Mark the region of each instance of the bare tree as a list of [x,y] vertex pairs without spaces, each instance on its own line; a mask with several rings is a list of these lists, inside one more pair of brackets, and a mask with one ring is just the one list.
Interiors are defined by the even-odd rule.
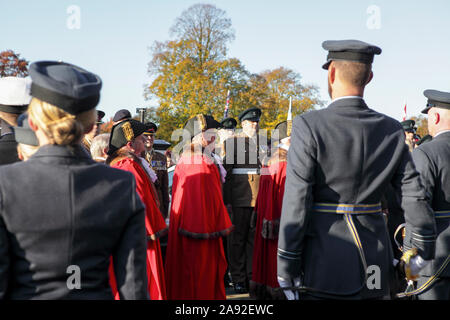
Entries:
[[231,20],[226,17],[226,12],[210,4],[195,4],[183,12],[176,20],[170,31],[172,35],[176,36],[177,38],[194,42],[196,50],[195,55],[200,65],[208,61],[222,58],[226,56],[227,48],[227,44],[234,39],[234,31],[231,27]]

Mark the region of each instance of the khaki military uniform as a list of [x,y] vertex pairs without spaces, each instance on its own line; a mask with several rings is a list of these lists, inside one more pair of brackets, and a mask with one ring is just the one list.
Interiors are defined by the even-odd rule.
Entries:
[[234,283],[247,283],[251,279],[252,267],[252,257],[254,238],[255,224],[251,222],[253,210],[255,205],[259,187],[262,152],[260,153],[261,148],[258,145],[258,140],[250,138],[242,132],[226,140],[224,144],[225,151],[224,166],[227,172],[226,179],[224,186],[224,204],[232,206],[231,218],[235,229],[228,237],[228,255],[230,272]]

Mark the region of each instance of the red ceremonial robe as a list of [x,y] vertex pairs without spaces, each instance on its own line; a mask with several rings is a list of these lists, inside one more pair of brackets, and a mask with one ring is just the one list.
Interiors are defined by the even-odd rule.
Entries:
[[278,149],[276,153],[271,158],[268,168],[265,168],[266,174],[261,176],[258,194],[255,207],[257,219],[254,244],[252,270],[252,280],[250,283],[250,292],[251,296],[259,299],[284,299],[284,294],[274,289],[279,287],[277,276],[277,256],[278,234],[286,176],[286,150],[282,149]]
[[166,279],[168,300],[201,300],[226,299],[224,280],[227,264],[221,237],[227,235],[232,229],[232,225],[222,197],[220,174],[215,164],[207,156],[185,152],[181,157],[175,169],[173,180],[168,242],[166,257]]
[[[166,300],[166,293],[164,269],[161,253],[159,238],[167,232],[167,226],[161,213],[157,205],[157,196],[151,181],[143,167],[136,161],[128,157],[121,157],[111,161],[111,166],[120,169],[131,172],[134,176],[136,181],[136,189],[146,209],[146,217],[145,222],[147,234],[147,262],[148,290],[151,300]],[[116,300],[119,300],[112,264],[110,266],[110,283]]]

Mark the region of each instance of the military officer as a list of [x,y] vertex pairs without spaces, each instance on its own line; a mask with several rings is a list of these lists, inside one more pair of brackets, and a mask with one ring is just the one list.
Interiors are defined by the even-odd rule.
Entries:
[[0,299],[114,299],[109,284],[108,268],[112,259],[121,299],[147,299],[145,209],[135,189],[136,182],[130,173],[95,163],[81,146],[83,135],[91,130],[97,119],[96,106],[100,98],[101,80],[97,75],[72,64],[53,61],[39,61],[31,64],[29,70],[32,80],[31,91],[32,99],[28,108],[30,128],[36,133],[40,146],[37,152],[26,161],[0,166]]
[[261,110],[257,108],[251,108],[242,112],[239,117],[243,130],[239,133],[225,141],[225,151],[224,166],[227,172],[224,187],[224,201],[231,216],[232,222],[236,229],[228,236],[228,248],[229,268],[236,293],[244,293],[248,291],[248,286],[252,273],[252,257],[254,238],[254,226],[251,222],[252,215],[255,204],[259,186],[261,162],[259,140],[258,135]]
[[168,215],[169,205],[168,178],[167,167],[167,159],[163,154],[158,152],[154,150],[153,146],[155,137],[158,127],[152,122],[148,122],[144,123],[150,128],[144,133],[146,140],[145,146],[146,148],[145,152],[144,157],[150,165],[156,174],[157,178],[154,182],[155,187],[157,191],[159,200],[159,206],[160,210],[163,215],[164,219],[166,219]]
[[225,156],[224,146],[224,142],[234,134],[235,129],[237,125],[237,121],[233,118],[229,117],[224,119],[220,122],[220,127],[219,127],[217,132],[218,138],[216,142],[217,143],[215,153],[218,155],[222,158]]
[[435,242],[435,224],[432,210],[426,200],[426,195],[405,143],[404,133],[399,122],[369,108],[363,98],[365,87],[373,78],[372,65],[374,56],[382,53],[379,47],[357,40],[325,41],[321,46],[330,52],[323,68],[328,71],[328,84],[331,101],[327,108],[309,112],[298,116],[293,120],[292,138],[287,161],[287,176],[279,232],[277,269],[279,282],[282,287],[301,288],[294,291],[285,290],[289,299],[301,298],[308,299],[326,298],[341,299],[379,299],[388,297],[390,293],[389,282],[394,270],[392,251],[385,220],[382,214],[380,201],[389,183],[402,191],[402,205],[406,219],[406,230],[405,245],[417,249],[418,254],[408,265],[422,266],[416,259],[430,260],[434,258]]
[[13,127],[17,125],[17,119],[19,115],[25,111],[31,99],[30,92],[31,82],[31,78],[5,77],[0,79],[0,165],[19,161],[17,150],[17,142],[15,141]]
[[[428,130],[433,139],[429,142],[420,145],[413,153],[413,157],[416,167],[419,172],[426,191],[429,196],[429,203],[433,209],[435,214],[437,230],[436,251],[436,256],[428,266],[421,270],[419,280],[418,278],[419,299],[430,300],[450,300],[450,250],[450,156],[450,92],[442,92],[434,90],[427,90],[423,93],[428,99],[427,107],[421,112],[428,115]],[[435,283],[430,283],[433,277],[436,279]]]
[[415,135],[416,129],[414,120],[410,119],[411,120],[406,120],[401,122],[403,129],[405,133],[406,144],[408,145],[410,152],[412,152],[414,148],[415,144]]

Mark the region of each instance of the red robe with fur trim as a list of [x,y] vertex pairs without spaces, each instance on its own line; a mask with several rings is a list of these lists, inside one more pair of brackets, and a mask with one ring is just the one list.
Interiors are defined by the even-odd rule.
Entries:
[[[159,239],[163,235],[167,232],[167,227],[162,215],[157,205],[157,196],[151,181],[143,167],[136,161],[128,157],[120,157],[115,159],[111,162],[111,166],[120,169],[131,172],[134,176],[136,181],[136,189],[140,197],[146,208],[146,217],[145,222],[147,233],[147,262],[148,290],[151,300],[166,300],[166,292],[164,270]],[[119,299],[112,263],[110,266],[110,283],[117,301]]]
[[277,276],[277,252],[279,223],[281,215],[282,204],[284,193],[284,188],[286,177],[286,167],[287,163],[285,159],[287,151],[283,150],[279,150],[271,159],[269,167],[265,168],[266,174],[261,176],[258,194],[255,209],[257,216],[257,225],[256,223],[252,269],[252,279],[250,287],[250,291],[251,295],[259,299],[272,299],[283,298],[282,294],[277,293],[274,289],[279,287]]
[[201,154],[189,154],[183,154],[178,163],[174,173],[172,193],[172,202],[170,214],[169,235],[166,257],[166,279],[168,299],[175,300],[201,300],[226,299],[224,280],[227,264],[221,237],[227,235],[232,229],[231,221],[223,201],[220,176],[218,169],[211,159]]

